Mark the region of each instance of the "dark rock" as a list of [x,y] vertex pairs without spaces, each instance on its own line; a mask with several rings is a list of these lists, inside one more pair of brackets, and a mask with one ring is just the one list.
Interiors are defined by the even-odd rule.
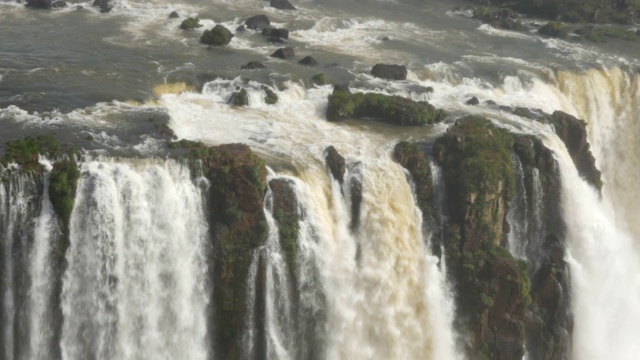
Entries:
[[286,60],[293,59],[295,56],[295,52],[293,47],[284,47],[286,48],[281,48],[277,50],[272,54],[269,56],[276,58],[284,59]]
[[294,188],[294,184],[292,181],[283,179],[273,179],[268,183],[273,195],[273,215],[278,225],[280,241],[281,246],[284,251],[287,265],[291,274],[295,275],[296,259],[298,248],[297,242],[299,234],[299,217],[297,197]]
[[111,11],[112,7],[110,4],[110,0],[94,0],[94,1],[92,4],[92,5],[100,8],[100,12],[103,13],[107,13]]
[[495,106],[498,104],[495,101],[491,100],[487,100],[483,103],[485,103],[485,105],[491,106]]
[[265,15],[255,15],[245,20],[244,24],[245,24],[247,28],[260,31],[264,28],[270,25],[270,21],[268,17]]
[[207,83],[215,80],[221,78],[220,76],[216,74],[206,73],[203,73],[196,75],[196,79],[195,81],[197,89],[200,93],[202,91],[205,84]]
[[371,74],[375,77],[387,79],[392,80],[405,80],[407,76],[407,70],[405,66],[399,65],[381,64],[377,64],[371,69]]
[[245,25],[241,25],[236,28],[236,32],[242,32],[246,30],[246,29]]
[[575,33],[576,34],[582,36],[589,36],[595,30],[595,26],[593,25],[589,25],[581,27],[574,31]]
[[266,67],[263,63],[256,61],[251,61],[246,64],[247,65],[243,65],[242,64],[241,69],[255,70],[253,69],[265,69]]
[[203,34],[200,39],[201,43],[209,45],[218,46],[228,45],[231,40],[234,36],[228,29],[221,25],[217,24],[210,30],[205,30]]
[[179,14],[175,11],[172,11],[169,15],[169,17],[170,19],[179,18]]
[[474,96],[468,100],[466,102],[467,105],[473,105],[471,106],[479,105],[479,103],[480,103],[478,98]]
[[551,21],[541,27],[538,31],[539,34],[544,35],[551,37],[558,38],[567,38],[568,33],[564,26],[561,22]]
[[262,35],[265,36],[272,38],[275,38],[288,39],[289,35],[289,30],[285,29],[276,28],[268,26],[262,30]]
[[324,152],[326,163],[334,179],[336,179],[341,185],[344,181],[344,176],[346,169],[346,165],[345,158],[336,150],[334,146],[329,146]]
[[495,28],[509,30],[523,30],[524,26],[522,24],[517,18],[517,14],[509,9],[503,9],[493,12],[487,7],[481,7],[474,9],[473,17],[485,23],[489,24]]
[[[360,224],[361,205],[363,198],[363,176],[362,163],[358,162],[350,166],[349,170],[351,174],[350,179],[349,189],[351,196],[351,222],[350,227],[352,231],[356,231]],[[360,252],[358,248],[356,256],[358,261]]]
[[296,10],[296,8],[287,0],[270,0],[270,6],[281,10]]
[[329,97],[329,103],[327,109],[327,119],[330,121],[339,121],[349,118],[372,118],[381,120],[392,124],[404,126],[413,126],[431,124],[445,120],[446,114],[443,110],[437,109],[427,102],[421,102],[415,101],[398,96],[391,96],[375,93],[350,93],[348,86],[336,85],[333,92]]
[[76,6],[76,10],[79,11],[84,10],[84,7],[82,6]]
[[279,99],[277,94],[273,91],[267,86],[262,86],[262,88],[261,88],[265,93],[265,97],[264,99],[266,104],[272,105],[277,103]]
[[317,66],[318,64],[316,60],[311,56],[307,56],[305,57],[299,61],[298,62],[299,64],[307,66]]
[[199,18],[196,18],[190,17],[184,20],[183,20],[179,26],[180,29],[185,30],[192,30],[203,26],[200,24],[200,22]]
[[240,90],[240,91],[232,93],[228,103],[234,106],[247,106],[249,103],[248,93],[245,88]]
[[551,116],[547,116],[546,120],[552,124],[558,137],[563,140],[572,159],[580,175],[600,191],[602,186],[601,174],[595,163],[595,159],[590,149],[585,122],[570,115],[556,110]]
[[380,40],[383,41],[388,41],[391,39],[387,36],[382,37]]
[[68,6],[68,5],[65,1],[61,0],[59,0],[52,3],[52,8],[63,8]]
[[276,43],[281,44],[286,42],[281,38],[277,37],[276,37],[270,37],[266,40],[270,43]]
[[50,0],[27,0],[25,7],[30,7],[38,9],[51,9],[52,7],[52,1]]

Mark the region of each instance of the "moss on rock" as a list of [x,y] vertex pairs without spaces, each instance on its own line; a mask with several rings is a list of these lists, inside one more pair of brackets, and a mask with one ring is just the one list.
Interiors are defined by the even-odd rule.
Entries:
[[266,104],[272,105],[277,103],[279,99],[277,94],[273,91],[267,86],[262,86],[262,88],[261,88],[265,93],[265,97],[264,99]]
[[72,210],[73,210],[78,179],[80,176],[80,172],[75,161],[67,159],[55,163],[51,172],[49,182],[49,195],[53,208],[64,224],[68,226]]
[[228,45],[234,36],[230,30],[219,24],[216,24],[212,29],[204,31],[200,39],[200,42],[207,45],[218,46]]
[[567,38],[568,32],[562,23],[557,21],[550,21],[539,29],[537,33],[544,35],[557,38]]
[[183,30],[192,30],[203,26],[200,24],[200,20],[201,19],[197,18],[190,17],[182,21],[179,27]]
[[415,101],[398,96],[391,96],[374,93],[352,93],[346,88],[342,86],[336,86],[333,92],[329,97],[329,102],[327,110],[327,119],[330,121],[339,121],[349,118],[375,118],[395,125],[408,126],[416,126],[436,123],[445,119],[446,114],[443,110],[437,109],[427,102],[421,102]]

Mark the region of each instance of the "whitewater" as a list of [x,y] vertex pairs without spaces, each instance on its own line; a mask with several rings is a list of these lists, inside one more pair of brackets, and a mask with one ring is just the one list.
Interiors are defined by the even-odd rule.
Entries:
[[[459,117],[468,114],[483,116],[514,133],[535,135],[552,151],[559,167],[562,217],[566,225],[565,260],[569,266],[572,319],[569,359],[636,359],[640,350],[640,224],[636,221],[640,196],[635,175],[640,171],[640,80],[637,48],[618,42],[603,45],[542,38],[533,29],[520,34],[494,29],[450,11],[454,5],[443,1],[297,1],[297,12],[283,12],[251,0],[176,3],[117,0],[107,16],[86,2],[51,12],[36,12],[10,1],[0,2],[0,42],[6,47],[0,65],[0,143],[32,134],[56,133],[58,138],[87,151],[77,159],[81,174],[70,219],[64,273],[57,273],[55,245],[66,233],[54,214],[47,187],[53,159],[39,159],[45,169],[41,178],[19,171],[17,166],[0,167],[0,233],[1,359],[222,359],[212,344],[209,320],[213,296],[208,182],[196,165],[167,155],[165,128],[179,138],[211,145],[245,143],[268,164],[268,181],[286,181],[294,195],[298,229],[295,269],[289,272],[274,208],[274,192],[268,187],[262,211],[268,225],[267,241],[253,252],[245,279],[247,317],[241,326],[241,359],[465,359],[465,341],[456,327],[455,294],[446,270],[449,264],[432,250],[440,240],[446,204],[441,204],[436,223],[424,223],[411,175],[392,158],[394,146],[402,140],[431,144]],[[431,103],[451,113],[449,122],[406,129],[362,119],[330,124],[325,115],[333,85],[311,85],[309,78],[322,71],[332,83],[349,83],[353,92],[389,94]],[[198,34],[177,29],[184,16],[199,16],[205,30],[219,23],[234,31],[248,15],[267,14],[275,26],[287,28],[298,58],[311,54],[322,64],[314,69],[267,57],[281,45],[267,43],[258,32],[238,32],[227,48],[212,50],[198,44]],[[549,126],[512,112],[519,107],[550,113],[558,109],[586,121],[588,139],[604,184],[601,193],[581,178],[565,146]],[[526,194],[521,166],[511,212],[506,217],[511,229],[506,246],[515,257],[533,264],[538,260],[527,257],[527,247],[542,236],[539,210],[544,196],[538,172],[534,172],[534,194]],[[408,66],[407,81],[382,80],[368,74],[378,61]],[[325,149],[332,144],[346,160],[345,181],[336,180],[325,163]],[[248,106],[232,107],[227,101],[241,87],[248,91]],[[256,59],[264,62],[268,69],[241,71],[239,66]],[[352,213],[354,184],[362,187],[360,212]],[[445,185],[432,161],[433,185],[443,197]],[[279,96],[277,105],[266,104],[264,85]],[[481,101],[477,107],[465,104],[473,95]],[[174,9],[181,18],[167,19]]]

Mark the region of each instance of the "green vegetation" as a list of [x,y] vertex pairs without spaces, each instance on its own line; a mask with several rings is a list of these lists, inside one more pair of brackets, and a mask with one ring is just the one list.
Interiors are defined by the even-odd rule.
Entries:
[[446,118],[446,114],[443,110],[437,109],[427,102],[421,102],[415,101],[398,96],[391,96],[374,93],[352,93],[346,89],[337,86],[329,97],[329,102],[327,112],[327,119],[330,121],[339,121],[348,118],[375,118],[392,124],[404,126],[414,126],[430,124],[442,121]]
[[194,18],[190,17],[184,20],[183,20],[179,27],[183,30],[192,30],[203,26],[200,23],[200,19],[198,18]]
[[211,30],[205,30],[199,41],[204,44],[216,46],[220,46],[229,44],[229,43],[234,36],[230,31],[223,26],[218,24],[214,26]]
[[632,23],[637,18],[640,13],[640,1],[636,0],[630,0],[622,2],[607,0],[514,0],[508,3],[511,8],[524,13],[549,19],[558,19],[569,22],[582,22],[603,23],[610,22],[626,24]]
[[280,243],[286,255],[286,262],[291,272],[294,272],[296,267],[297,245],[297,241],[299,233],[299,226],[296,214],[287,214],[283,209],[276,209],[274,212],[274,219],[278,222],[279,228]]
[[595,42],[602,43],[607,41],[606,38],[612,38],[621,39],[629,41],[638,41],[639,37],[636,32],[621,28],[615,27],[597,27],[584,36],[589,40]]
[[325,73],[319,73],[311,77],[311,84],[314,85],[320,86],[325,85],[328,83],[324,74]]
[[33,137],[29,136],[23,139],[18,140],[8,141],[6,145],[6,152],[4,158],[0,160],[0,163],[6,165],[10,163],[16,163],[28,170],[32,169],[39,168],[38,155],[44,155],[52,158],[59,156],[63,153],[63,149],[52,134]]
[[50,175],[49,192],[49,196],[54,209],[64,224],[68,226],[71,213],[73,209],[77,183],[80,176],[80,172],[76,163],[74,160],[64,160],[55,163]]
[[564,26],[561,22],[554,21],[550,21],[539,29],[537,33],[544,35],[557,38],[567,38],[568,32]]
[[262,86],[262,88],[261,88],[265,93],[265,97],[264,99],[266,104],[272,105],[277,103],[279,99],[277,94],[271,90],[268,86]]

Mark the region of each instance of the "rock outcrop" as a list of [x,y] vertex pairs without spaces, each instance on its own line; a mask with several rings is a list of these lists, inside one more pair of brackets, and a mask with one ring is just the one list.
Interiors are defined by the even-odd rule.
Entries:
[[407,71],[406,67],[402,65],[384,64],[377,64],[371,69],[371,74],[375,77],[392,80],[406,80],[407,75]]
[[221,46],[228,45],[234,36],[232,32],[223,26],[217,23],[213,28],[209,30],[205,30],[203,34],[200,39],[201,43],[214,46]]
[[375,93],[352,93],[347,86],[336,85],[333,92],[329,97],[329,102],[327,110],[327,119],[330,121],[340,121],[349,118],[372,118],[381,120],[395,125],[408,126],[413,126],[429,124],[439,122],[445,119],[446,114],[443,110],[437,109],[427,102],[422,102],[414,101],[398,96],[391,96]]
[[265,15],[256,15],[246,19],[244,23],[245,24],[247,28],[254,30],[263,31],[261,30],[270,25],[270,19]]
[[287,0],[270,0],[270,6],[281,10],[296,10],[296,8]]
[[270,55],[270,57],[279,58],[285,60],[289,60],[294,58],[295,57],[295,53],[294,48],[290,47],[284,47],[286,48],[281,48],[276,50],[275,52]]
[[336,150],[334,146],[330,146],[325,149],[324,155],[326,163],[334,179],[338,181],[342,185],[344,181],[344,177],[346,169],[346,165],[345,158]]

